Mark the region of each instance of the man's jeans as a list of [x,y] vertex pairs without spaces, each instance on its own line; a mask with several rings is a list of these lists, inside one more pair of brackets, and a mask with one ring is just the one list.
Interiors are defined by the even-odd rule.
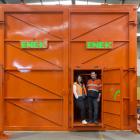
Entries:
[[88,100],[89,112],[88,110],[89,114],[89,121],[93,121],[94,123],[94,121],[98,121],[99,107],[99,101],[98,103],[97,98],[94,98],[90,96],[88,96]]

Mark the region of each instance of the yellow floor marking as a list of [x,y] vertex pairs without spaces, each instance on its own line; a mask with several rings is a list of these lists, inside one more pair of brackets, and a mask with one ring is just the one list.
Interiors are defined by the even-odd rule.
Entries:
[[105,140],[103,134],[99,133],[99,136],[100,140]]

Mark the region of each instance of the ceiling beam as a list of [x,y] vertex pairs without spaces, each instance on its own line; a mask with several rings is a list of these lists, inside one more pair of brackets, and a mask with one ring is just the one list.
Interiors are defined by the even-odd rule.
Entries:
[[21,3],[25,4],[25,1],[24,0],[20,0],[21,2]]
[[6,4],[7,3],[6,0],[1,0],[2,3]]
[[72,4],[75,5],[75,0],[72,0]]
[[43,0],[40,0],[41,4],[42,6],[43,4]]
[[140,0],[138,0],[138,5],[137,3],[139,9],[140,5]]
[[126,3],[125,2],[125,0],[122,0],[122,4]]

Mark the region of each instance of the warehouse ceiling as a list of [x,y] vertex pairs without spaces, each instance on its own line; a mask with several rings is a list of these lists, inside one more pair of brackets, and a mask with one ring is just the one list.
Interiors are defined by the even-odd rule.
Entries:
[[35,4],[35,3],[39,4],[39,3],[43,5],[43,4],[47,4],[51,3],[54,4],[52,3],[57,4],[81,4],[79,3],[87,4],[102,3],[117,4],[125,4],[123,3],[127,4],[130,3],[134,4],[138,4],[139,2],[139,0],[0,0],[0,3],[9,4],[13,4],[26,3],[26,4],[30,3]]
[[[73,4],[78,5],[97,5],[106,3],[109,4],[136,4],[138,7],[139,8],[138,13],[138,25],[140,25],[140,0],[0,0],[0,4],[22,4],[20,3],[25,4],[41,5],[69,5]],[[140,40],[140,26],[138,26],[138,32],[139,34],[137,34],[138,38],[138,40]]]

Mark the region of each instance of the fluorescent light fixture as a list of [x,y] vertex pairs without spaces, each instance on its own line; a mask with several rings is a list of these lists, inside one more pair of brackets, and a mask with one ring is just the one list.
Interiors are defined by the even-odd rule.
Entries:
[[67,1],[63,0],[60,0],[60,4],[63,5],[72,5],[72,1],[71,0]]
[[104,3],[97,2],[93,2],[89,1],[91,2],[87,1],[84,1],[76,0],[76,5],[100,5]]
[[[67,0],[62,0],[64,1],[61,0],[59,1],[54,1],[50,2],[52,1],[44,2],[43,1],[43,5],[60,5],[58,4],[63,5],[71,5],[72,4],[70,0],[69,1]],[[76,5],[100,5],[104,3],[94,2],[90,2],[84,1],[76,0]],[[26,3],[29,5],[41,5],[41,2],[36,2],[34,3]]]
[[140,6],[137,10],[137,12],[140,12]]
[[42,5],[42,4],[45,5],[59,5],[60,4],[59,1],[54,1],[52,2],[44,2],[41,4],[41,2],[29,3],[26,4],[30,5]]
[[28,5],[41,5],[41,3],[25,3]]

